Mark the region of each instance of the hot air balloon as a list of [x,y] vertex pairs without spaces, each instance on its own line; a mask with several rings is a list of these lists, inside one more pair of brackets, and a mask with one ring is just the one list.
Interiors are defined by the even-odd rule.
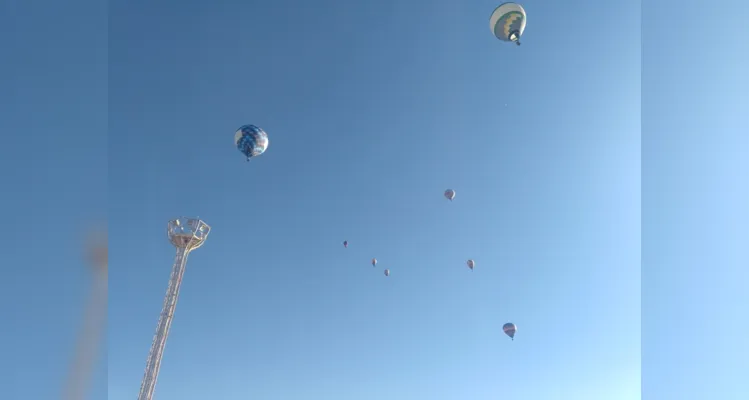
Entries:
[[507,323],[503,325],[503,330],[505,334],[509,336],[512,340],[514,340],[514,336],[517,330],[516,325],[512,323]]
[[519,40],[523,33],[526,26],[526,13],[522,6],[516,3],[508,2],[500,5],[494,10],[490,18],[490,28],[496,37],[500,40],[508,42],[514,42],[518,45],[521,45]]
[[390,273],[389,269],[385,269],[384,272],[384,274],[386,277],[390,275]]
[[347,248],[348,244],[347,240],[344,240],[343,244],[345,248]]
[[373,267],[375,267],[377,263],[378,262],[376,258],[373,258],[371,262]]
[[444,195],[447,199],[451,201],[455,198],[456,192],[452,189],[447,189],[444,193]]
[[475,261],[471,259],[468,259],[466,263],[469,269],[473,270],[475,265]]
[[235,144],[240,152],[246,156],[248,162],[253,157],[259,156],[265,152],[268,146],[269,142],[267,133],[257,126],[251,125],[243,125],[235,132]]

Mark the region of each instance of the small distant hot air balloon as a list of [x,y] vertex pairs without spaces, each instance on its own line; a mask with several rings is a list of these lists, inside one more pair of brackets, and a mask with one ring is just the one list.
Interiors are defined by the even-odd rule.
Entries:
[[447,199],[451,201],[455,198],[456,192],[452,189],[447,189],[444,193],[444,195]]
[[514,336],[517,330],[516,325],[512,323],[507,323],[503,325],[503,330],[505,334],[509,336],[512,340],[514,340]]
[[390,275],[390,273],[389,269],[385,269],[384,272],[384,274],[386,277]]
[[257,126],[251,125],[242,125],[235,133],[235,144],[240,152],[246,156],[248,162],[253,157],[259,156],[265,152],[268,146],[269,142],[267,133]]
[[520,46],[519,40],[523,33],[526,26],[526,13],[522,6],[516,3],[508,2],[500,5],[494,10],[490,18],[490,28],[496,37],[500,40],[508,42],[514,42]]
[[376,258],[373,258],[371,262],[372,266],[375,267],[377,263],[378,262]]
[[468,267],[472,270],[473,270],[475,265],[475,261],[471,259],[468,259],[466,263]]
[[348,247],[348,243],[347,240],[344,240],[343,244],[346,249]]

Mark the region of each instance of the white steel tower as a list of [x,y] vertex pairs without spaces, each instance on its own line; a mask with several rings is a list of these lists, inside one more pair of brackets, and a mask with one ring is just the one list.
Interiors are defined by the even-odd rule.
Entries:
[[138,400],[152,400],[153,394],[157,379],[164,349],[176,306],[177,300],[189,253],[198,248],[205,242],[210,231],[210,227],[201,220],[181,217],[176,219],[169,221],[167,233],[170,241],[176,248],[176,255],[157,328],[148,357],[145,371],[139,394]]

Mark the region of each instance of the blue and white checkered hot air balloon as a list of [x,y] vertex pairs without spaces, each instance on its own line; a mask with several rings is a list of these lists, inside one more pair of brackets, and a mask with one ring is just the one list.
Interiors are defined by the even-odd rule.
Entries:
[[490,18],[490,28],[496,37],[502,41],[513,42],[520,46],[519,40],[525,30],[526,24],[526,13],[522,6],[515,3],[510,2],[502,4],[495,9]]
[[235,132],[235,144],[240,152],[246,156],[248,161],[253,157],[259,156],[265,152],[268,146],[269,142],[267,133],[257,126],[251,125],[243,125]]

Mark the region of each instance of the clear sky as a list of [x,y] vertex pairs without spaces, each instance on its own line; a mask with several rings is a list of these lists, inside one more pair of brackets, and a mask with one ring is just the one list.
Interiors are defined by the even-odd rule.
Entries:
[[[110,234],[109,400],[131,399],[137,393],[175,252],[164,237],[167,219],[180,215],[199,216],[214,228],[205,246],[191,255],[155,394],[160,399],[497,399],[633,399],[640,391],[640,83],[639,6],[630,2],[525,2],[529,20],[522,47],[495,40],[487,21],[496,1],[278,2],[123,2],[110,6],[109,132]],[[268,153],[248,164],[233,146],[233,130],[245,123],[259,124],[271,135]],[[508,320],[519,326],[513,343],[500,330]],[[581,21],[597,35],[576,37],[574,21]],[[452,204],[441,196],[447,187],[458,191]],[[464,266],[469,257],[477,261],[474,273]],[[381,261],[375,269],[368,262],[373,256]]]
[[[76,339],[82,326],[83,308],[90,296],[91,274],[83,259],[83,234],[93,222],[106,217],[107,185],[107,42],[106,2],[95,0],[63,2],[10,0],[0,2],[0,169],[0,207],[3,217],[0,233],[0,397],[4,400],[59,399],[63,380],[68,372]],[[106,359],[99,359],[92,399],[106,398]]]
[[[643,399],[702,399],[745,400],[749,391],[749,290],[749,133],[749,40],[749,3],[738,0],[722,0],[705,4],[672,0],[643,1],[642,144],[642,258],[642,381]],[[696,21],[716,21],[716,30],[704,35],[693,32]]]
[[[748,386],[749,222],[749,42],[745,40],[749,6],[738,0],[722,0],[705,5],[673,0],[645,1],[643,7],[628,1],[523,1],[530,18],[521,48],[492,39],[486,20],[498,2],[426,1],[353,2],[231,1],[12,1],[0,1],[0,180],[3,227],[0,231],[0,383],[4,399],[58,399],[91,282],[81,257],[81,231],[109,209],[110,261],[108,356],[97,368],[92,399],[133,399],[138,390],[174,254],[165,237],[166,220],[180,215],[200,216],[214,227],[209,240],[190,259],[156,394],[158,400],[253,399],[395,400],[518,399],[627,400],[641,398],[744,400]],[[232,145],[233,130],[245,123],[257,123],[272,135],[268,153],[248,164]],[[504,321],[516,322],[520,330],[513,343],[500,332]],[[441,197],[448,186],[459,193],[452,204]],[[467,257],[477,261],[474,273],[464,267]]]
[[[1,64],[3,76],[27,74],[29,79],[3,80],[5,93],[23,93],[4,106],[3,131],[42,132],[54,125],[64,132],[44,143],[35,135],[2,137],[9,155],[2,162],[5,171],[36,168],[34,181],[9,173],[10,183],[34,194],[35,202],[3,195],[3,209],[35,209],[31,223],[18,212],[8,216],[26,230],[13,231],[3,265],[33,265],[2,281],[2,304],[14,305],[32,287],[35,294],[22,308],[6,307],[14,323],[2,345],[3,357],[38,360],[24,369],[3,362],[3,376],[13,375],[10,398],[54,399],[85,296],[86,281],[72,234],[35,252],[20,251],[52,223],[70,223],[97,216],[97,206],[108,201],[110,260],[108,364],[98,371],[108,375],[108,399],[133,399],[137,392],[175,253],[165,236],[166,220],[181,215],[201,217],[214,228],[206,245],[191,256],[156,392],[157,399],[322,399],[326,400],[413,399],[633,399],[640,393],[640,5],[622,1],[523,2],[530,17],[521,48],[495,40],[487,21],[497,1],[261,2],[123,1],[110,4],[109,37],[83,34],[105,27],[89,4],[79,9],[47,6],[33,28],[2,24],[17,36],[16,64]],[[268,153],[247,164],[232,144],[234,129],[247,122],[259,125],[271,135]],[[57,160],[63,152],[72,171],[32,162]],[[520,328],[513,343],[500,330],[508,320]],[[42,54],[30,50],[49,43],[54,35],[59,45]],[[458,191],[453,204],[441,197],[447,187]],[[54,192],[54,205],[67,211],[54,214],[47,195]],[[59,64],[56,73],[30,67]],[[477,260],[474,273],[464,266],[468,257]],[[576,20],[594,35],[578,35]],[[372,256],[381,260],[376,269],[368,265]],[[104,398],[102,383],[93,398]],[[109,145],[109,152],[89,150]]]

